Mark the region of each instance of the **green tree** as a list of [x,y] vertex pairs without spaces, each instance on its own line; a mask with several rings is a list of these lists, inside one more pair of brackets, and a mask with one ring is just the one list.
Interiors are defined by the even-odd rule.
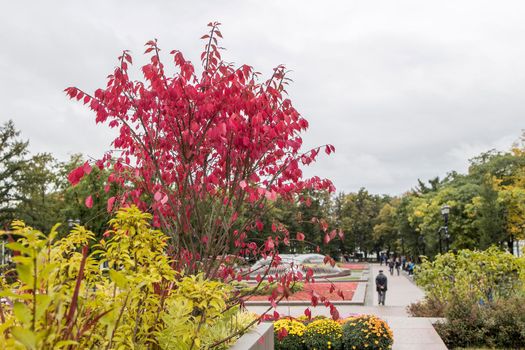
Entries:
[[40,230],[49,231],[58,218],[60,218],[59,212],[63,202],[59,190],[58,177],[57,172],[58,162],[49,153],[45,153],[36,155],[22,165],[20,173],[20,180],[18,183],[18,192],[20,196],[20,200],[15,209],[16,218],[25,221],[27,224]]
[[20,132],[15,129],[14,123],[11,120],[0,126],[0,227],[7,228],[10,222],[14,219],[16,204],[20,201],[22,197],[17,189],[20,182],[20,175],[23,167],[26,161],[28,142],[19,139]]
[[397,222],[397,208],[400,203],[400,198],[393,198],[390,202],[383,205],[375,220],[375,224],[373,228],[373,236],[377,246],[381,247],[389,252],[391,251],[400,252],[402,251],[399,229]]
[[344,244],[344,250],[347,252],[360,252],[366,258],[371,251],[378,252],[381,248],[374,239],[373,229],[374,225],[374,220],[378,215],[385,198],[375,195],[371,195],[366,189],[362,188],[356,193],[352,193],[345,195],[340,209],[341,221],[341,226],[345,235]]

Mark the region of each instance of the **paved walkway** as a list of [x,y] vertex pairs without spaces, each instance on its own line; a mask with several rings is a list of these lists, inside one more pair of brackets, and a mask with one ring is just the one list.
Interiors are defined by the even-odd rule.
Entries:
[[[387,321],[394,334],[393,350],[414,350],[418,349],[433,350],[447,350],[443,342],[434,329],[430,318],[410,318],[406,311],[406,306],[423,298],[425,294],[405,274],[390,276],[388,269],[378,264],[371,264],[370,274],[365,305],[338,305],[337,308],[342,318],[352,314],[374,314]],[[388,278],[388,289],[386,297],[385,306],[379,306],[377,302],[377,294],[375,290],[375,277],[380,269],[384,269]],[[298,316],[304,313],[307,306],[278,306],[277,311],[283,315]],[[318,315],[330,316],[329,310],[323,306],[310,307],[313,316]],[[251,311],[262,313],[267,307],[254,305],[248,307]]]
[[[402,271],[399,277],[394,269],[394,274],[392,277],[390,274],[387,267],[376,264],[371,264],[371,269],[369,281],[366,305],[372,305],[378,308],[378,312],[381,313],[382,309],[390,309],[395,308],[399,309],[399,315],[403,315],[408,316],[406,309],[408,305],[424,298],[424,292],[411,281],[407,275]],[[378,306],[378,297],[375,288],[375,278],[379,272],[379,270],[383,270],[383,273],[388,277],[388,289],[385,300],[385,306]]]

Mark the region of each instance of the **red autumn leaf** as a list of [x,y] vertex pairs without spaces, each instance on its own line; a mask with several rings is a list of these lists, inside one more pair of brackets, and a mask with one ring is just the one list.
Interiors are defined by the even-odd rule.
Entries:
[[114,197],[110,197],[107,201],[107,211],[108,213],[112,211],[114,203],[116,198]]
[[68,180],[74,187],[77,183],[78,184],[85,174],[84,169],[84,165],[83,165],[76,168],[68,174]]
[[313,277],[314,273],[312,268],[307,268],[306,273],[306,278],[305,276],[306,281],[308,281]]
[[91,173],[92,169],[91,165],[86,161],[83,166],[84,173],[88,175]]
[[326,220],[322,219],[319,222],[319,223],[321,227],[322,231],[326,232],[328,228],[328,222],[327,224]]
[[308,316],[308,319],[311,319],[311,312],[310,308],[306,308],[304,312],[304,314],[307,318]]
[[267,237],[269,238],[265,241],[265,249],[268,250],[272,250],[275,246],[273,239],[271,237]]
[[93,200],[91,195],[89,195],[85,200],[85,204],[87,208],[92,208],[93,204]]
[[342,300],[345,300],[344,294],[342,290],[340,289],[338,290],[336,291],[338,292],[336,292],[338,296],[340,296]]
[[[287,336],[288,336],[288,331],[283,327],[278,331],[277,336],[278,340],[281,340]],[[274,311],[274,320],[278,320],[278,315],[276,318],[275,315],[276,311],[275,313]]]
[[311,303],[313,307],[316,307],[318,304],[319,299],[317,295],[313,294],[312,295],[310,299]]
[[331,305],[330,309],[330,313],[332,317],[333,320],[337,321],[340,317],[339,311],[334,307],[336,306]]

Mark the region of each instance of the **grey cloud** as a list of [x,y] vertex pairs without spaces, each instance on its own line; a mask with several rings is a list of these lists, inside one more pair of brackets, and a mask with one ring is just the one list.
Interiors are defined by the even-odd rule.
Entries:
[[525,46],[523,42],[525,3],[518,1],[497,2],[485,0],[453,1],[378,0],[366,1],[234,1],[185,2],[169,1],[141,2],[93,1],[89,2],[23,1],[6,3],[0,15],[0,102],[3,108],[0,122],[12,118],[31,143],[33,152],[50,151],[63,159],[76,151],[96,157],[109,147],[112,131],[94,124],[94,116],[82,106],[66,98],[62,90],[72,84],[90,91],[105,84],[105,76],[111,72],[122,49],[132,49],[137,67],[144,62],[142,55],[144,41],[157,37],[165,55],[176,47],[198,65],[202,43],[198,38],[205,32],[208,21],[218,20],[223,23],[225,58],[230,61],[250,64],[267,76],[276,64],[285,63],[292,71],[289,93],[297,109],[309,120],[311,128],[304,137],[306,148],[331,142],[338,149],[335,155],[324,157],[304,173],[332,178],[339,190],[354,191],[363,186],[373,192],[398,194],[414,186],[418,178],[427,179],[454,170],[465,171],[468,158],[491,148],[507,149],[520,136],[525,108],[522,102],[525,91]]

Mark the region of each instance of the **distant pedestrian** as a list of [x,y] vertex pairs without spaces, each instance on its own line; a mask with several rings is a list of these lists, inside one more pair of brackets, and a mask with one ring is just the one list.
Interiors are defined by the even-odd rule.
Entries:
[[392,258],[388,260],[388,264],[390,275],[393,276],[395,263],[394,262],[393,258]]
[[399,259],[400,258],[396,258],[395,263],[395,268],[397,272],[398,277],[400,275],[400,271],[401,263]]
[[410,261],[408,265],[408,273],[409,275],[413,275],[413,273],[415,265],[413,261]]
[[383,270],[379,270],[379,274],[377,275],[375,280],[376,286],[376,290],[378,293],[378,304],[381,305],[385,305],[385,300],[387,288],[387,279],[386,275],[383,274]]

